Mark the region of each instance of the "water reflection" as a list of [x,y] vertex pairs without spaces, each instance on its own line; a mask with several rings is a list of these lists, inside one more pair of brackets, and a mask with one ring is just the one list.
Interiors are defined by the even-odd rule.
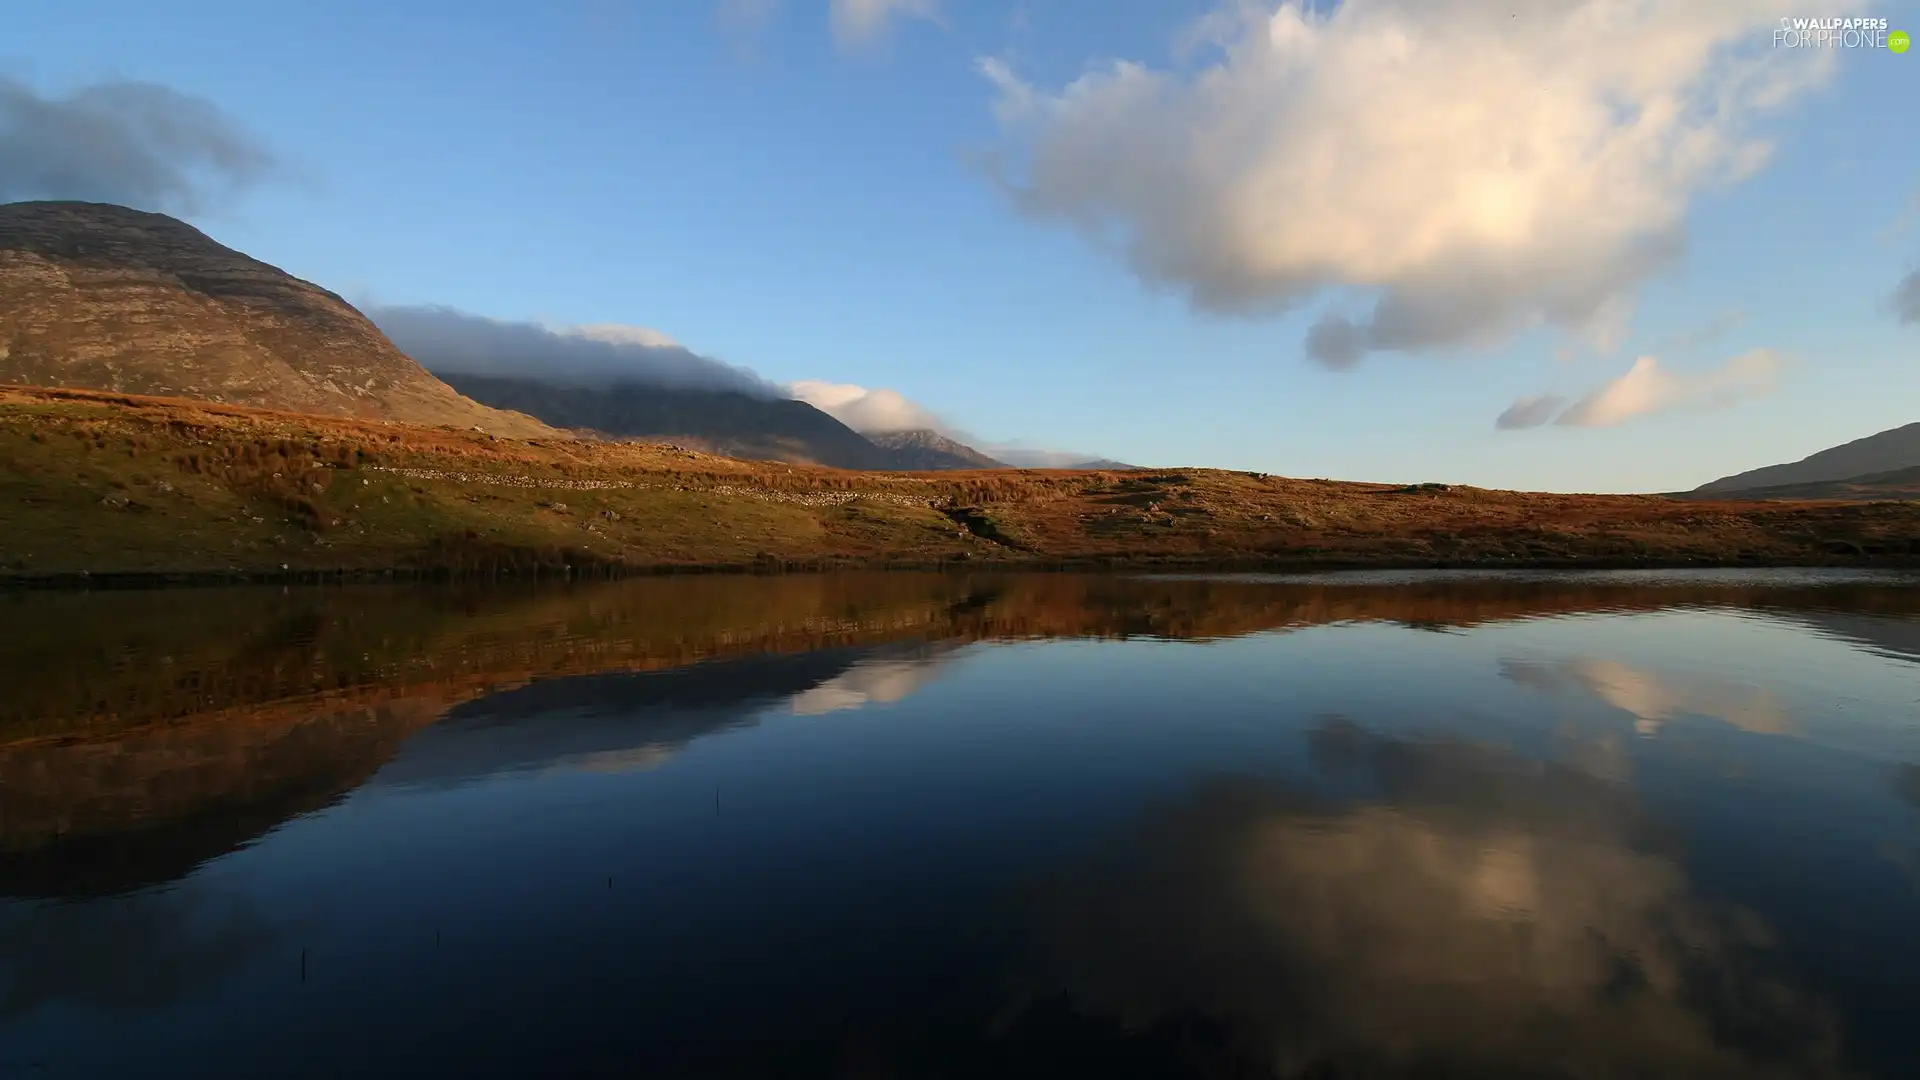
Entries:
[[898,703],[940,677],[944,673],[955,650],[953,646],[924,646],[910,650],[892,650],[861,659],[849,670],[793,696],[790,707],[795,715],[810,716],[861,708],[870,705]]
[[1042,890],[1041,965],[1032,977],[1043,998],[1061,991],[1081,1009],[1112,1015],[1127,1027],[1153,1030],[1188,1014],[1215,1018],[1232,1062],[1267,1076],[1507,1076],[1566,1075],[1647,1076],[1829,1075],[1837,1070],[1832,1018],[1815,1002],[1765,971],[1766,926],[1750,915],[1713,909],[1693,899],[1673,845],[1619,786],[1494,748],[1443,739],[1419,742],[1379,737],[1345,721],[1312,732],[1313,760],[1329,778],[1363,783],[1370,797],[1334,799],[1285,781],[1245,777],[1212,781],[1172,804],[1156,808],[1110,848],[1054,876]]
[[1911,1056],[1910,1013],[1920,997],[1920,737],[1912,723],[1920,591],[1912,581],[1759,575],[1741,577],[1178,579],[910,575],[641,581],[548,590],[240,590],[0,597],[0,618],[38,631],[0,637],[0,990],[0,1066],[44,1060],[51,1075],[354,1076],[1900,1076]]
[[934,670],[935,657],[898,659],[896,649],[870,648],[708,661],[669,671],[585,676],[541,681],[452,707],[440,722],[417,734],[373,780],[376,785],[458,784],[512,772],[569,769],[621,771],[654,767],[697,738],[757,722],[762,710],[787,702],[795,714],[806,715],[857,707],[867,701],[860,688],[869,688],[879,701],[900,701]]
[[1687,716],[1714,718],[1751,733],[1779,735],[1792,731],[1792,721],[1783,705],[1765,688],[1730,684],[1680,673],[1658,673],[1609,659],[1581,658],[1545,663],[1509,658],[1501,661],[1501,676],[1529,690],[1552,695],[1584,692],[1635,718],[1635,731],[1644,736],[1653,737],[1670,721]]
[[150,892],[109,903],[73,903],[34,908],[0,908],[0,973],[0,1025],[53,1005],[87,1007],[122,1014],[160,1009],[212,988],[239,973],[276,943],[277,933],[248,902],[190,892]]

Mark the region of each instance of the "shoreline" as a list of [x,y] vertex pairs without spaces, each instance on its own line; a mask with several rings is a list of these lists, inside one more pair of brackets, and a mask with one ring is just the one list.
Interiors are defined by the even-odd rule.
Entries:
[[385,567],[224,570],[59,571],[42,574],[0,573],[0,593],[217,587],[221,586],[524,583],[571,583],[679,576],[780,577],[860,573],[1138,574],[1143,573],[1225,574],[1314,574],[1335,572],[1482,571],[1600,572],[1627,570],[1762,570],[1805,569],[1920,570],[1920,556],[1835,557],[1827,560],[1787,559],[1618,558],[1522,559],[1337,559],[1243,558],[1188,559],[1145,557],[997,559],[841,559],[785,560],[777,563],[579,564],[531,568]]

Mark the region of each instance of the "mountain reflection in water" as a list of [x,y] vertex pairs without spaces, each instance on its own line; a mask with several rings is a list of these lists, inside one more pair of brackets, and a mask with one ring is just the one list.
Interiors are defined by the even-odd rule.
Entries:
[[1908,1030],[1920,987],[1920,586],[1906,577],[1763,571],[1745,575],[1324,575],[1310,579],[892,575],[658,579],[561,588],[218,590],[6,595],[0,657],[10,692],[0,704],[0,1072],[37,1065],[46,1075],[353,1076],[1903,1076],[1917,1055]]

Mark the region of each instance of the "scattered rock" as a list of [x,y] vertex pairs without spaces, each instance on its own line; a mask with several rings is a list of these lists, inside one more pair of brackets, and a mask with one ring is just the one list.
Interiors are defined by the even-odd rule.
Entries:
[[118,492],[110,492],[100,499],[101,505],[109,509],[121,510],[126,509],[131,505],[131,500],[125,494]]
[[171,484],[163,480],[155,483],[154,489],[161,494],[170,494],[174,493],[175,489]]
[[617,522],[621,520],[621,515],[615,511],[611,510],[605,510],[601,512],[601,517],[610,522]]

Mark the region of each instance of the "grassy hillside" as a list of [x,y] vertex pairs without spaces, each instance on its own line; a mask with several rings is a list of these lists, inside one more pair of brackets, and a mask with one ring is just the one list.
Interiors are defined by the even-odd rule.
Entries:
[[0,572],[17,578],[130,573],[195,574],[404,570],[475,572],[863,565],[1138,563],[1418,565],[1911,560],[1920,550],[1920,505],[1894,503],[1697,502],[1654,496],[1583,496],[1295,479],[1213,470],[875,474],[732,460],[672,447],[560,439],[506,440],[467,430],[327,418],[96,392],[0,388]]

